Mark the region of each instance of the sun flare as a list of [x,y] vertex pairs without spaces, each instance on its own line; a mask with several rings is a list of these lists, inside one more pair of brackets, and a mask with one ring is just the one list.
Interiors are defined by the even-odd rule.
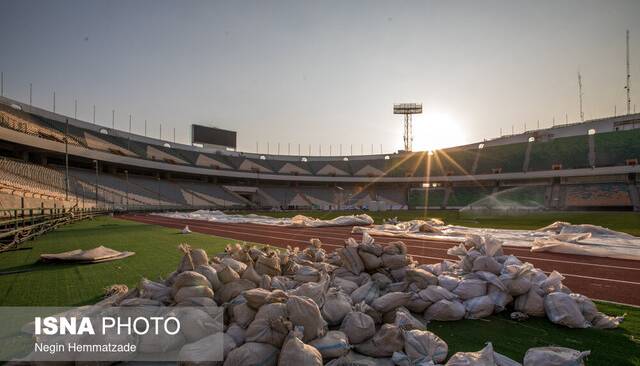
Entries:
[[449,113],[431,112],[423,115],[418,115],[414,116],[413,125],[413,151],[430,151],[464,144],[466,135],[458,121],[453,118]]

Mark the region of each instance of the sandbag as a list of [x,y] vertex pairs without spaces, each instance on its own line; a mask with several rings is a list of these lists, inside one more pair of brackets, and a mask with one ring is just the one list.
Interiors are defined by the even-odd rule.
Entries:
[[351,245],[347,245],[343,248],[338,249],[338,252],[342,261],[342,266],[346,269],[352,273],[356,275],[364,271],[364,264],[360,256],[359,257],[357,246]]
[[584,365],[584,360],[590,353],[590,351],[586,351],[582,352],[568,348],[560,347],[534,347],[536,348],[531,348],[525,353],[523,366],[577,366]]
[[407,248],[406,246],[403,242],[397,241],[389,243],[383,245],[383,254],[396,255],[403,255],[407,253]]
[[179,248],[185,253],[182,258],[178,268],[178,272],[193,271],[197,266],[202,265],[208,265],[209,259],[207,253],[202,249],[192,249],[187,245],[181,244]]
[[331,283],[332,286],[341,289],[344,293],[349,294],[353,293],[359,286],[356,283],[349,280],[338,277],[334,277]]
[[211,286],[214,291],[217,291],[223,284],[218,277],[216,270],[212,267],[208,265],[198,265],[195,269],[196,272],[203,275],[208,279]]
[[288,317],[286,304],[280,303],[273,303],[271,304],[266,304],[259,309],[253,321],[247,329],[245,334],[247,342],[254,342],[267,343],[280,348],[289,332],[293,328],[292,323],[286,318]]
[[590,327],[589,322],[583,316],[577,303],[571,296],[561,292],[554,292],[544,297],[544,307],[547,317],[554,323],[564,325],[570,328],[585,328]]
[[510,295],[515,297],[527,293],[531,287],[531,271],[534,267],[529,263],[521,265],[505,265],[502,273],[499,278],[505,286]]
[[461,280],[457,277],[452,276],[448,275],[439,275],[438,278],[438,285],[448,290],[449,291],[453,291],[458,285],[460,281]]
[[532,285],[529,291],[525,294],[519,296],[515,299],[514,306],[514,310],[521,312],[530,316],[541,317],[545,317],[544,298],[543,300],[544,292],[538,285]]
[[241,304],[237,305],[232,308],[232,313],[233,321],[237,324],[243,328],[247,328],[254,319],[257,311],[250,307],[247,302]]
[[423,289],[427,288],[428,286],[437,285],[438,283],[438,278],[431,273],[423,269],[413,268],[406,271],[405,281],[411,283],[415,283],[418,288]]
[[345,356],[351,349],[347,335],[343,331],[328,331],[327,334],[308,343],[317,349],[322,356],[323,360],[325,360]]
[[462,319],[465,315],[466,310],[465,305],[458,301],[451,301],[443,299],[433,304],[425,311],[424,316],[425,320],[449,321],[453,321]]
[[352,351],[346,355],[342,357],[332,360],[324,366],[394,366],[394,362],[389,358],[374,358]]
[[223,284],[227,284],[235,281],[239,279],[240,279],[240,275],[234,270],[230,267],[228,266],[224,266],[222,270],[218,272],[217,273],[218,277],[222,283]]
[[466,300],[486,295],[487,289],[487,285],[485,281],[478,279],[472,278],[461,280],[461,282],[458,285],[452,292],[458,296],[461,300]]
[[216,292],[214,298],[218,304],[222,304],[227,302],[241,294],[243,291],[251,289],[257,287],[253,282],[243,279],[238,279],[238,280],[228,283],[222,286],[219,291]]
[[386,268],[391,270],[400,268],[409,265],[412,261],[410,256],[406,254],[386,254],[386,253],[381,256],[383,265]]
[[234,271],[240,275],[246,270],[247,266],[246,264],[237,260],[236,260],[229,256],[225,256],[220,259],[221,264],[227,266],[231,267]]
[[[184,345],[180,350],[177,360],[179,366],[189,366],[218,364],[222,365],[224,359],[231,351],[237,347],[236,343],[232,337],[223,333],[217,333],[201,339],[195,342]],[[222,341],[222,346],[219,345]]]
[[278,276],[281,274],[280,259],[276,252],[271,252],[264,256],[260,256],[257,260],[255,264],[255,268],[256,272],[262,275],[266,274],[272,277],[274,276]]
[[317,282],[321,279],[321,274],[318,270],[313,267],[309,266],[299,266],[294,276],[294,280],[298,282],[304,283],[309,282]]
[[346,334],[350,344],[358,344],[363,342],[374,336],[375,332],[375,324],[372,317],[357,310],[349,313],[345,316],[341,325],[340,330]]
[[329,288],[325,297],[324,304],[321,311],[322,316],[328,324],[329,326],[340,325],[345,317],[352,309],[352,301],[349,296],[335,288]]
[[488,288],[488,295],[492,300],[494,304],[494,312],[497,313],[504,311],[507,305],[513,302],[513,297],[507,292],[501,290],[495,286],[489,283]]
[[355,346],[356,351],[365,355],[373,357],[391,357],[394,352],[401,351],[404,345],[402,330],[391,324],[383,324],[373,337],[365,342]]
[[596,305],[589,298],[585,296],[580,294],[572,293],[570,295],[578,305],[581,312],[587,321],[592,322],[595,318],[601,314],[598,310]]
[[396,309],[393,324],[402,330],[411,330],[415,329],[420,330],[427,330],[426,325],[420,320],[413,316],[407,308],[401,307]]
[[328,275],[325,274],[323,278],[320,282],[311,282],[305,283],[301,285],[295,289],[288,292],[292,295],[307,297],[314,301],[318,307],[322,307],[324,305],[325,297],[329,284]]
[[405,332],[404,333],[404,351],[413,363],[414,362],[428,360],[432,361],[435,363],[440,363],[444,361],[448,353],[448,345],[443,340],[433,333],[425,330],[410,330]]
[[302,338],[302,330],[298,327],[293,331],[291,331],[280,352],[278,360],[278,366],[297,366],[302,365],[321,366],[323,365],[322,356],[318,350],[312,346],[303,343],[300,338]]
[[411,293],[411,297],[407,303],[406,303],[405,307],[412,312],[417,313],[423,313],[432,303],[431,301],[425,300],[421,297],[419,293]]
[[354,304],[356,304],[364,301],[365,303],[369,304],[377,298],[379,297],[380,291],[377,284],[373,281],[369,281],[352,292],[350,296]]
[[364,251],[360,249],[359,248],[358,253],[361,259],[365,269],[368,271],[373,271],[377,269],[383,265],[382,259],[378,256],[369,252]]
[[384,289],[393,282],[393,280],[383,273],[379,272],[375,273],[371,275],[371,280],[376,283],[381,290]]
[[397,292],[392,292],[384,295],[372,301],[371,306],[376,310],[382,313],[386,313],[401,306],[405,306],[411,297],[411,293]]
[[164,303],[170,302],[172,290],[172,288],[158,282],[151,281],[145,278],[142,278],[138,286],[140,298],[144,298],[151,299],[160,301]]
[[459,298],[457,295],[449,291],[445,288],[440,286],[434,286],[432,285],[418,292],[419,296],[424,300],[433,303],[437,302],[443,299],[450,300],[455,300]]
[[222,318],[220,317],[219,321],[215,321],[207,312],[199,308],[190,308],[176,308],[176,313],[180,323],[180,331],[184,336],[187,343],[195,342],[211,334],[222,331]]
[[304,327],[303,341],[307,342],[325,334],[327,330],[327,324],[322,317],[317,304],[309,298],[298,296],[290,296],[286,303],[288,317],[295,326],[300,326]]
[[178,290],[174,296],[174,302],[179,303],[186,301],[190,298],[197,297],[204,297],[213,298],[214,294],[210,287],[204,286],[191,286],[187,287],[183,287]]
[[271,277],[271,281],[270,285],[272,289],[279,289],[283,291],[294,289],[298,284],[297,282],[289,278],[282,276],[273,276],[275,277]]
[[262,276],[255,270],[253,264],[249,264],[244,272],[242,273],[241,278],[244,279],[248,280],[254,283],[258,286],[260,286],[262,280]]
[[492,344],[488,343],[486,347],[479,351],[475,352],[458,352],[453,355],[444,366],[496,366]]
[[502,265],[496,261],[497,260],[490,256],[480,256],[475,259],[473,263],[472,270],[474,272],[480,271],[484,271],[496,274],[500,274],[501,268],[502,270]]
[[205,286],[211,288],[211,284],[207,278],[203,275],[197,272],[193,271],[184,271],[177,275],[173,283],[173,289],[176,291],[183,287],[200,286]]
[[493,314],[494,309],[494,305],[493,301],[490,297],[485,295],[467,300],[464,303],[465,308],[466,312],[465,318],[470,319],[479,319],[484,318]]
[[278,360],[279,350],[271,344],[249,342],[231,351],[225,360],[224,366],[276,366]]
[[253,309],[258,310],[263,305],[267,302],[267,297],[273,292],[260,288],[255,288],[244,291],[242,294],[246,300],[247,305]]
[[226,334],[233,338],[234,342],[235,342],[236,346],[240,346],[245,343],[246,335],[246,330],[238,325],[239,324],[232,323],[226,328],[228,329],[225,331],[225,335]]

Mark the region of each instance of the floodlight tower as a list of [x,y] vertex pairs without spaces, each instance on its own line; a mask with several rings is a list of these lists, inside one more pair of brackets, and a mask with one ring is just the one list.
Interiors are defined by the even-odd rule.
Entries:
[[400,114],[404,115],[404,151],[412,151],[412,143],[413,139],[412,132],[412,114],[422,114],[422,103],[402,103],[400,104],[394,104],[394,114]]
[[629,30],[626,30],[626,83],[625,90],[626,88],[627,106],[627,114],[631,114],[631,87],[630,83],[631,83],[630,65],[629,42],[630,34]]

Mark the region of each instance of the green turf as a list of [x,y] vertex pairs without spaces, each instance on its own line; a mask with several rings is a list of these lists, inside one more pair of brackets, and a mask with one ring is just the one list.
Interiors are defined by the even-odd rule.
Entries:
[[[447,224],[462,225],[472,227],[503,228],[508,229],[536,229],[550,224],[556,221],[565,221],[575,224],[595,224],[631,234],[640,237],[640,213],[634,212],[550,212],[530,213],[525,215],[473,217],[469,214],[465,214],[455,210],[430,210],[407,210],[401,211],[367,212],[377,223],[382,223],[383,219],[398,217],[401,221],[430,218],[442,218]],[[291,217],[299,214],[322,219],[328,219],[343,215],[352,215],[355,211],[286,211],[280,212],[276,211],[248,212],[241,211],[237,213],[252,213],[280,217]]]
[[[0,305],[59,306],[73,306],[95,302],[100,298],[104,287],[116,283],[123,283],[133,287],[144,276],[152,279],[166,275],[175,269],[180,257],[177,246],[181,241],[205,249],[211,254],[218,252],[231,240],[194,233],[183,237],[177,230],[105,217],[93,220],[81,222],[67,226],[25,244],[21,250],[0,254],[0,271],[19,270],[32,270],[28,272],[0,276]],[[429,324],[429,329],[444,339],[449,344],[449,356],[458,351],[478,351],[488,341],[493,342],[495,350],[521,362],[526,350],[531,347],[553,345],[593,351],[587,365],[640,365],[640,309],[605,303],[597,303],[600,310],[612,315],[628,314],[626,319],[617,330],[570,329],[554,325],[545,319],[531,319],[522,323],[511,321],[506,313],[492,316],[486,319],[451,322],[434,322]],[[90,248],[97,245],[103,245],[120,250],[132,250],[136,252],[135,256],[119,261],[88,265],[37,264],[39,253],[64,251],[77,248]],[[376,217],[379,221],[385,213],[377,213]]]
[[[0,272],[17,271],[24,270],[28,272],[0,275],[0,306],[74,306],[97,302],[105,287],[114,284],[125,284],[131,287],[135,286],[142,277],[157,279],[174,271],[181,257],[177,247],[182,242],[207,250],[210,254],[219,253],[230,240],[194,233],[185,236],[180,234],[179,230],[149,225],[106,217],[100,217],[90,221],[85,221],[66,226],[32,241],[23,244],[19,251],[0,253]],[[88,249],[101,245],[117,250],[137,252],[134,256],[121,260],[90,265],[44,264],[37,262],[40,254],[61,252],[76,249]]]

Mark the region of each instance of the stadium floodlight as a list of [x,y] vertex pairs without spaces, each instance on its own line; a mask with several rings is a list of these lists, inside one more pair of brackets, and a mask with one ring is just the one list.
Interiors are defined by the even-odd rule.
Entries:
[[393,110],[394,114],[401,114],[405,116],[404,121],[404,151],[411,151],[413,138],[412,133],[412,114],[422,114],[422,103],[401,103],[399,104],[394,104],[394,108]]

